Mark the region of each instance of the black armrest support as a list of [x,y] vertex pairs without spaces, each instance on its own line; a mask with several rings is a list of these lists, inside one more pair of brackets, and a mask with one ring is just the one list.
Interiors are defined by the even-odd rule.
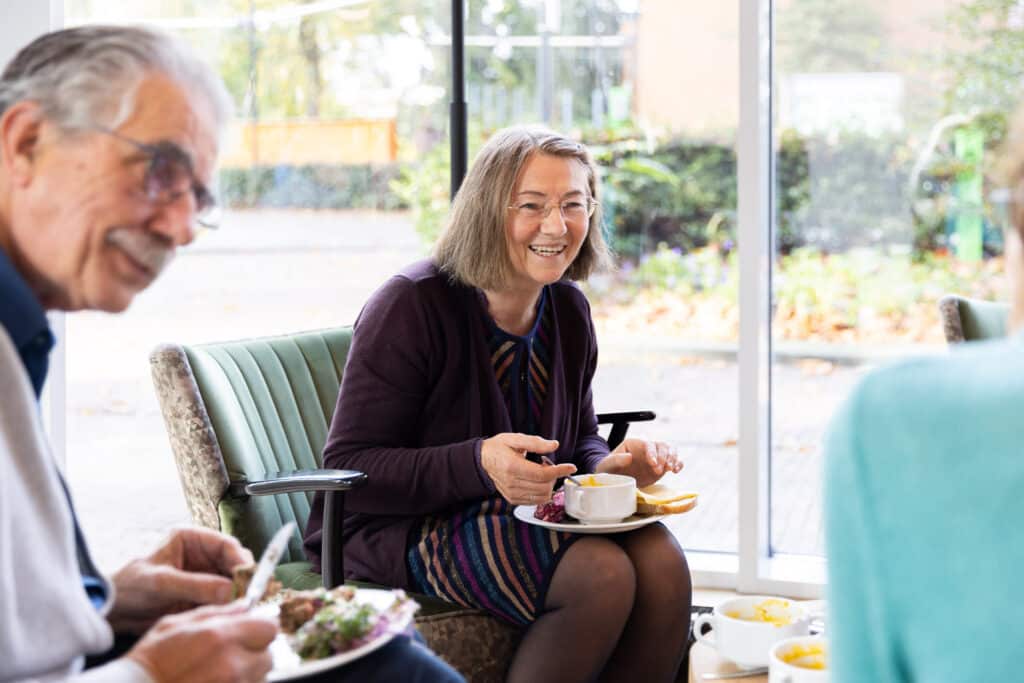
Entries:
[[366,482],[368,478],[365,473],[354,470],[318,469],[273,473],[258,481],[241,481],[230,484],[228,494],[237,497],[313,491],[325,491],[321,549],[322,571],[325,588],[333,588],[344,582],[342,546],[342,517],[344,506],[344,493]]
[[651,411],[629,411],[625,412],[601,413],[597,415],[598,424],[611,424],[612,427],[607,440],[611,449],[616,448],[624,439],[631,423],[636,422],[653,421],[657,415]]

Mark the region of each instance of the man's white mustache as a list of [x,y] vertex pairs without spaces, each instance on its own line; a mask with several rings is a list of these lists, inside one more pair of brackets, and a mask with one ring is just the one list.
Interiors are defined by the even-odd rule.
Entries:
[[106,241],[125,251],[129,256],[148,271],[155,278],[174,257],[174,248],[169,246],[159,237],[145,230],[123,227],[113,229],[107,233]]

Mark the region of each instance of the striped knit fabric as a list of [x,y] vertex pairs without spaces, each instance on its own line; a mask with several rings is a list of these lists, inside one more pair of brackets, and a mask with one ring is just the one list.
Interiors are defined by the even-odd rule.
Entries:
[[[499,496],[471,504],[451,517],[425,517],[419,529],[412,532],[407,560],[415,590],[469,607],[482,609],[517,625],[528,626],[542,610],[548,584],[561,555],[577,537],[518,522],[512,515],[514,506]],[[492,358],[496,378],[504,396],[513,428],[524,433],[536,434],[547,391],[552,323],[546,288],[538,305],[537,321],[528,335],[521,337],[508,334],[492,323],[490,331]]]
[[550,364],[551,316],[546,305],[547,291],[545,287],[538,305],[538,316],[533,328],[527,336],[520,337],[505,332],[492,323],[490,344],[492,364],[498,384],[502,391],[511,422],[519,432],[530,434],[538,434],[542,411],[548,388],[548,368]]
[[428,517],[420,528],[419,540],[409,548],[408,563],[415,590],[468,607],[482,609],[515,625],[526,626],[534,621],[542,609],[548,585],[561,554],[570,546],[574,536],[519,522],[512,515],[513,506],[499,496],[470,505],[450,518]]

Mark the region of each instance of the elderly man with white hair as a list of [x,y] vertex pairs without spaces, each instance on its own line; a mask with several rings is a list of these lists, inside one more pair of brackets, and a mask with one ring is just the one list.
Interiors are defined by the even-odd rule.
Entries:
[[[64,481],[45,443],[37,404],[54,340],[45,313],[48,309],[121,311],[156,278],[178,248],[192,242],[195,226],[214,220],[215,201],[210,191],[220,133],[231,107],[220,80],[184,46],[165,34],[141,28],[91,26],[48,33],[21,50],[0,76],[0,431],[0,681],[262,681],[272,666],[267,647],[277,634],[277,623],[231,602],[230,570],[253,557],[234,539],[206,529],[177,530],[161,548],[105,579],[93,565]],[[401,637],[376,653],[325,676],[322,680],[460,681],[460,677],[417,642]]]

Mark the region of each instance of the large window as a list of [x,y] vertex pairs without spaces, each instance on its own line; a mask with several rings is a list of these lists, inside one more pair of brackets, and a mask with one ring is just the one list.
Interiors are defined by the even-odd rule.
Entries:
[[[587,283],[602,351],[594,392],[598,410],[652,409],[660,416],[633,433],[672,442],[687,461],[676,485],[701,492],[699,508],[668,523],[690,553],[698,584],[815,594],[823,577],[820,484],[822,436],[836,406],[865,371],[885,359],[942,349],[936,299],[947,291],[997,299],[1001,267],[999,231],[985,216],[983,174],[1021,83],[1015,56],[1024,43],[1024,15],[1017,1],[741,0],[724,4],[669,0],[471,0],[466,6],[466,81],[470,157],[489,133],[509,123],[544,122],[589,144],[602,168],[607,235],[617,252],[618,268]],[[219,68],[238,107],[218,184],[229,211],[222,230],[203,235],[123,317],[77,314],[68,318],[67,413],[69,477],[102,564],[124,560],[187,517],[147,370],[146,353],[159,342],[200,342],[351,323],[365,298],[387,275],[426,253],[447,208],[449,180],[450,7],[448,0],[262,0],[178,1],[65,0],[66,24],[127,20],[153,23],[183,35]]]
[[1001,285],[1000,229],[986,218],[984,170],[1019,91],[1009,48],[1021,40],[1021,14],[1018,2],[865,2],[861,0],[791,0],[774,4],[773,144],[774,174],[771,347],[770,549],[774,554],[823,554],[820,485],[821,437],[832,413],[865,370],[895,357],[941,350],[944,344],[936,300],[950,292],[987,298],[998,296]]

